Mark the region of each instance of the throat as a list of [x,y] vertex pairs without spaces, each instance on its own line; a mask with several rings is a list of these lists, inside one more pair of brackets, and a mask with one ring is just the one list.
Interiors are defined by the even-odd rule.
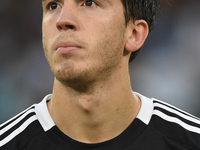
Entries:
[[79,100],[78,99],[77,104],[78,108],[84,112],[82,113],[85,113],[87,115],[91,114],[90,115],[96,110],[100,107],[100,105],[99,101],[94,99],[95,98],[83,98]]
[[139,110],[140,106],[140,100],[132,93],[131,88],[127,88],[127,86],[116,86],[116,82],[112,82],[112,86],[106,86],[106,83],[102,84],[102,83],[95,86],[94,90],[88,93],[76,91],[71,88],[64,86],[61,84],[56,83],[53,91],[52,100],[48,103],[48,107],[51,115],[55,123],[60,130],[67,135],[72,138],[79,141],[84,142],[99,142],[110,139],[115,137],[125,130],[129,126],[136,116]]

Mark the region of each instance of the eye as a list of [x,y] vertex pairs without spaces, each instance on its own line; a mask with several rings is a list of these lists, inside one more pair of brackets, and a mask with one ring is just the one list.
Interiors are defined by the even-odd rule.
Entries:
[[83,6],[92,7],[97,6],[97,3],[92,0],[86,0],[83,5]]
[[54,10],[60,8],[60,5],[58,3],[54,2],[50,2],[47,7],[49,10]]

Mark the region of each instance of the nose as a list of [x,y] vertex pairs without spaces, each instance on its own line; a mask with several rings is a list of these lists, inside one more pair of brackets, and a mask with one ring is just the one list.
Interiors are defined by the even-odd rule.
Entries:
[[63,4],[63,5],[59,13],[59,16],[56,22],[57,29],[61,31],[62,30],[76,30],[78,29],[77,16],[78,16],[77,9],[75,6],[75,5],[68,3],[67,4]]

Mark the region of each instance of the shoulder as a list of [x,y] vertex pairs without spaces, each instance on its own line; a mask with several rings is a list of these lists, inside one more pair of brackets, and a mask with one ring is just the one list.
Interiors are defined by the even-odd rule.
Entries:
[[[39,131],[33,132],[37,129],[40,128],[35,111],[35,106],[37,105],[33,105],[27,109],[14,117],[7,121],[1,125],[0,126],[0,131],[1,135],[0,139],[1,139],[0,143],[0,147],[5,148],[3,147],[8,147],[4,149],[16,149],[11,147],[13,146],[18,147],[24,147],[26,143],[26,141],[31,139],[31,137],[35,135]],[[16,142],[17,140],[17,144]]]
[[25,110],[9,120],[4,123],[0,125],[0,148],[7,150],[7,149],[12,150],[18,150],[25,149],[33,139],[39,136],[44,133],[48,130],[54,125],[48,113],[46,102],[50,96],[48,96],[43,99],[43,101],[38,104],[35,104]]
[[141,108],[137,116],[137,118],[143,122],[146,126],[147,127],[143,134],[141,136],[142,141],[146,141],[148,144],[153,145],[157,148],[158,146],[163,147],[167,147],[170,149],[182,149],[180,150],[187,149],[200,149],[200,119],[180,109],[162,101],[155,99],[151,99],[142,95],[138,93],[136,93],[140,98],[142,103]]
[[180,126],[186,130],[199,134],[200,134],[200,120],[199,118],[192,115],[178,108],[166,103],[156,99],[153,99],[152,98],[154,107],[153,112],[152,114],[161,118],[166,121],[170,123],[179,125]]
[[154,128],[162,134],[168,139],[173,142],[180,143],[193,147],[200,147],[200,119],[186,112],[171,105],[156,99],[152,99],[153,105],[153,109],[151,121],[150,123],[153,124]]

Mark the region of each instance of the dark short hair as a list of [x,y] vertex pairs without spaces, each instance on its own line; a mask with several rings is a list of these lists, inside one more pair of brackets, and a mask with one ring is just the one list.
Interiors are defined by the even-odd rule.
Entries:
[[[149,28],[149,32],[151,32],[154,26],[156,11],[157,13],[158,8],[160,5],[160,0],[121,0],[124,7],[124,12],[126,24],[128,24],[129,21],[133,21],[134,24],[134,21],[141,19],[145,20],[147,23]],[[129,62],[133,62],[132,61],[137,55],[141,48],[140,49],[132,53],[130,57]]]

